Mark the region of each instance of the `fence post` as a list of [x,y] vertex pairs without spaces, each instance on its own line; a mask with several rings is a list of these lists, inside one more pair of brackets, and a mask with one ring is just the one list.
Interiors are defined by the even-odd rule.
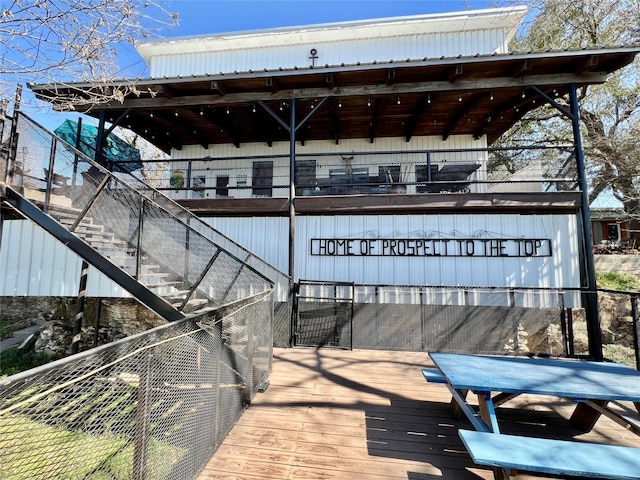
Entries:
[[153,354],[148,354],[145,359],[141,357],[139,372],[139,379],[137,399],[134,440],[133,465],[133,480],[146,480],[147,474],[147,463],[148,429],[147,412],[148,398],[150,385],[149,372],[151,365]]
[[78,294],[76,314],[74,323],[73,336],[71,347],[71,353],[74,354],[78,353],[81,340],[81,330],[84,317],[87,281],[89,265],[83,259],[81,269],[81,274]]
[[640,335],[638,330],[639,326],[638,313],[638,296],[632,294],[631,299],[632,321],[633,333],[634,349],[635,353],[636,369],[640,371]]

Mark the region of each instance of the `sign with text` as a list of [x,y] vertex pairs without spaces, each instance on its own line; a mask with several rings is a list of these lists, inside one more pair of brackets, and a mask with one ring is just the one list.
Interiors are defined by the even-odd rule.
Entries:
[[477,257],[547,257],[552,255],[552,248],[550,239],[525,238],[511,239],[425,239],[387,239],[383,238],[367,239],[321,238],[311,240],[311,255],[320,256],[361,256],[416,257],[420,256]]

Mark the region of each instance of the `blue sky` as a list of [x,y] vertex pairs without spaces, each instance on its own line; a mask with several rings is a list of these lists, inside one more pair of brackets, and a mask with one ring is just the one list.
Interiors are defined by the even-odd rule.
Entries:
[[[343,1],[292,0],[156,0],[169,12],[178,12],[179,25],[156,32],[159,38],[179,37],[304,25],[400,16],[450,12],[490,8],[497,3],[484,0],[350,0]],[[118,47],[119,78],[132,78],[148,76],[146,65],[133,46],[124,44]],[[55,124],[63,121],[60,114],[52,113],[48,106],[37,105],[27,90],[23,98],[22,110],[33,116],[48,128],[55,128]]]
[[[492,8],[497,2],[481,0],[468,1],[458,0],[351,0],[344,1],[288,0],[158,0],[169,12],[178,12],[179,24],[175,27],[161,31],[160,37],[177,37],[242,31],[345,21],[401,16],[462,11],[472,9]],[[137,76],[144,66],[143,61],[137,54],[124,51],[120,62],[125,77]]]

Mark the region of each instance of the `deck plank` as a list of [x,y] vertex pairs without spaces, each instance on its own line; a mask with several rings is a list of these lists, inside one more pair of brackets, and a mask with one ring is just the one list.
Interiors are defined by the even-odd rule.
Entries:
[[[465,418],[454,420],[448,412],[450,394],[444,385],[425,383],[420,368],[433,366],[426,353],[378,351],[348,351],[333,349],[298,348],[294,349],[275,349],[273,369],[268,390],[257,396],[200,475],[199,480],[254,480],[259,479],[322,480],[492,480],[492,469],[474,465],[458,436],[458,429],[471,427]],[[498,408],[498,416],[505,433],[579,439],[596,442],[640,447],[640,438],[605,418],[601,418],[592,432],[584,435],[571,427],[568,420],[574,404],[568,400],[521,395]],[[532,480],[546,477],[520,474],[519,479]]]

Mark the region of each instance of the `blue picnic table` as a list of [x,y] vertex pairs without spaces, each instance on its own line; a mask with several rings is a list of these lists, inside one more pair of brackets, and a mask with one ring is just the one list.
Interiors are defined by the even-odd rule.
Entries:
[[[452,394],[452,402],[470,421],[476,432],[460,431],[460,436],[475,462],[495,467],[496,478],[507,478],[513,469],[517,469],[556,474],[619,479],[640,478],[640,449],[608,445],[587,444],[573,441],[562,441],[501,435],[495,408],[520,394],[546,395],[571,399],[577,403],[570,421],[585,431],[591,430],[601,414],[607,416],[628,430],[640,435],[640,425],[608,407],[610,401],[631,401],[640,413],[640,372],[621,364],[562,359],[473,355],[446,353],[430,353],[437,370],[423,369],[423,375],[427,381],[445,384]],[[551,451],[558,452],[557,458],[545,460],[543,456],[531,456],[530,449],[533,444],[539,449],[545,444]],[[604,456],[602,462],[587,465],[585,460],[587,451],[591,455],[597,453]],[[468,391],[475,393],[479,399],[477,411],[467,400]],[[511,445],[510,449],[503,448],[506,441]]]

